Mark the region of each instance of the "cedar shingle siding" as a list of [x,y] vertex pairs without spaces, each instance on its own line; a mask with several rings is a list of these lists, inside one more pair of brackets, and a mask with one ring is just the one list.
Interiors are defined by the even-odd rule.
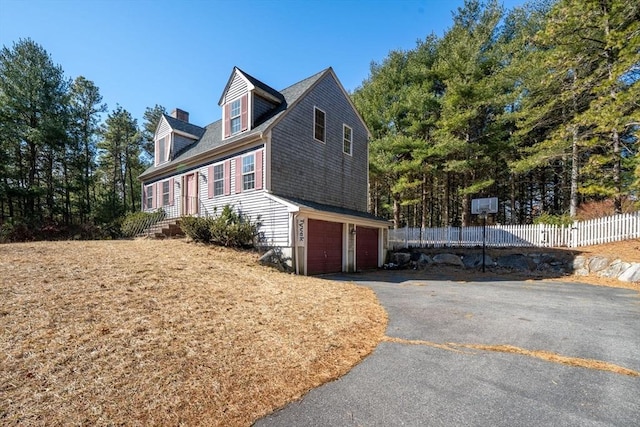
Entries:
[[[274,194],[307,200],[364,212],[367,210],[367,185],[368,163],[367,131],[354,111],[335,81],[330,75],[326,75],[301,102],[284,117],[273,129],[272,137],[271,172],[271,187]],[[326,112],[326,143],[321,143],[314,139],[313,127],[314,105]],[[353,128],[353,157],[343,154],[343,123]]]

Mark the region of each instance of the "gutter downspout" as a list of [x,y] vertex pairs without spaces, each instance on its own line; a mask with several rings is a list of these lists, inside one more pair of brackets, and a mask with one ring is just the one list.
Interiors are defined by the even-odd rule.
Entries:
[[295,267],[296,275],[300,275],[300,271],[298,247],[297,230],[297,225],[298,213],[294,213],[292,219],[293,217],[293,228],[292,226],[293,234],[293,245],[295,261]]

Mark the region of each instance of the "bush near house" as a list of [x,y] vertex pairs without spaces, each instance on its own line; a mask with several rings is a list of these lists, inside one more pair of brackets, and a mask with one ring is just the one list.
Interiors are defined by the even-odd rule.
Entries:
[[180,224],[183,232],[194,241],[213,244],[218,246],[248,248],[255,247],[260,240],[260,234],[259,229],[261,225],[260,220],[253,221],[246,215],[236,211],[229,205],[225,205],[220,214],[214,217],[182,217]]

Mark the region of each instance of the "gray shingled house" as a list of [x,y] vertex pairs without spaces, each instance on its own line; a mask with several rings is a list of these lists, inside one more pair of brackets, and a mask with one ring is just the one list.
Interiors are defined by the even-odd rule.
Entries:
[[189,114],[179,109],[161,118],[155,134],[155,164],[140,176],[143,188],[143,210],[152,211],[162,208],[171,219],[186,215],[208,216],[228,204],[255,220],[260,216],[266,246],[281,247],[299,274],[316,274],[377,268],[382,264],[387,243],[387,223],[367,213],[368,189],[368,147],[369,131],[331,67],[279,92],[235,67],[219,100],[223,118],[204,127],[189,123]]

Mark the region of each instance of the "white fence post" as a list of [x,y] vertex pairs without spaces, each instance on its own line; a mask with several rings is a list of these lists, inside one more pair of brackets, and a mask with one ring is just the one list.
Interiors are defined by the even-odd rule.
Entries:
[[[538,247],[557,247],[561,246],[574,247],[597,244],[628,239],[640,238],[640,211],[633,214],[625,214],[585,221],[575,221],[569,226],[556,226],[543,224],[531,225],[523,225],[487,226],[486,235],[486,246],[501,247],[533,246]],[[415,244],[422,246],[443,247],[469,247],[478,245],[481,238],[481,227],[444,227],[419,229],[406,226],[402,229],[397,229],[389,233],[390,244],[397,248],[401,246],[405,248]]]

